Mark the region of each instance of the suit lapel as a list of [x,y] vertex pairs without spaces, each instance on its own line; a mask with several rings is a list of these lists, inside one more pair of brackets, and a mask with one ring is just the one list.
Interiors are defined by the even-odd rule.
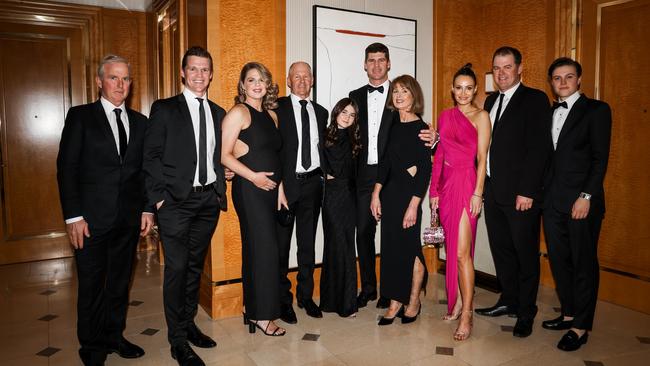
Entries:
[[566,136],[570,131],[583,117],[586,111],[587,99],[584,95],[581,95],[577,101],[575,102],[570,111],[560,132],[558,139],[557,148],[561,146],[562,141],[566,138]]
[[117,146],[115,142],[115,138],[114,136],[104,109],[99,99],[94,104],[94,109],[95,119],[99,124],[100,129],[107,139],[111,142],[110,146],[113,146],[114,155],[119,161],[119,151]]
[[497,129],[500,129],[503,124],[508,122],[508,117],[513,113],[513,111],[518,104],[520,100],[523,96],[525,87],[523,84],[520,84],[516,91],[515,91],[510,99],[507,104],[505,108],[501,113],[501,117],[498,119],[498,123],[494,127],[498,127],[493,130],[493,135],[495,134]]
[[128,157],[133,145],[132,141],[137,141],[139,132],[136,123],[136,117],[134,112],[127,108],[128,121],[129,127],[129,134],[126,152],[123,161],[126,161],[127,157]]
[[191,132],[190,137],[191,135],[191,141],[192,151],[196,154],[196,149],[195,133],[189,109],[188,104],[182,92],[178,97],[178,104],[179,112],[182,118],[182,123],[186,126],[181,126],[181,130],[188,128]]

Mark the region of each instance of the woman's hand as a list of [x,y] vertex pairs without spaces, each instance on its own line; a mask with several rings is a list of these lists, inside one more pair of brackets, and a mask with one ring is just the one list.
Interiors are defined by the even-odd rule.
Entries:
[[482,197],[476,195],[472,195],[470,199],[470,213],[472,217],[477,217],[481,211],[483,205],[483,201]]
[[288,210],[288,202],[284,191],[283,184],[284,183],[280,183],[278,191],[278,197],[277,210],[280,211],[283,206]]
[[251,182],[257,187],[266,191],[269,191],[275,188],[277,184],[272,180],[267,177],[275,174],[272,172],[255,172],[252,177]]
[[430,205],[430,208],[433,210],[438,208],[439,201],[439,197],[430,197],[429,201]]
[[417,211],[418,207],[414,205],[410,204],[409,205],[404,215],[403,222],[403,228],[406,229],[411,227],[416,224],[417,216]]
[[377,222],[379,222],[381,218],[381,204],[379,196],[379,193],[375,193],[373,192],[371,200],[370,209],[371,211],[373,216]]

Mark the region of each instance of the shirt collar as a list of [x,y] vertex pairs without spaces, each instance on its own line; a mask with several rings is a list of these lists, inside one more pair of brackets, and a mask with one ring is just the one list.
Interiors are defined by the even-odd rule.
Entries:
[[101,95],[100,99],[102,106],[108,116],[111,113],[113,113],[114,109],[118,108],[122,110],[122,113],[125,113],[126,111],[125,103],[123,102],[120,106],[116,106],[112,104],[112,103],[102,96]]
[[183,91],[183,95],[185,96],[186,100],[190,100],[194,102],[198,105],[198,100],[195,99],[197,98],[201,98],[205,101],[207,99],[205,94],[201,97],[200,97],[196,95],[187,88],[184,88]]
[[369,83],[367,84],[369,85],[373,85],[371,86],[376,87],[383,86],[384,88],[384,95],[387,95],[389,89],[390,83],[390,79],[387,79],[385,82],[379,85],[376,85],[376,86]]
[[519,81],[519,82],[509,89],[504,92],[500,92],[503,93],[505,95],[504,98],[509,100],[516,91],[521,84],[521,81]]
[[[297,105],[298,105],[300,100],[304,100],[302,99],[296,95],[292,93],[290,93],[290,97],[292,101],[292,104]],[[308,98],[303,99],[306,100],[309,102],[310,102],[310,99]]]
[[577,91],[562,101],[561,98],[557,98],[560,102],[565,101],[567,104],[567,109],[570,110],[575,103],[580,97],[581,95],[578,89]]

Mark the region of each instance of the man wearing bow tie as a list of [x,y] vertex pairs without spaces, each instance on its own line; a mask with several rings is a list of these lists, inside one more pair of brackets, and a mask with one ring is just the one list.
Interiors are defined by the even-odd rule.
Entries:
[[561,314],[558,318],[542,322],[544,328],[554,330],[568,330],[557,345],[559,349],[566,351],[576,350],[587,341],[588,333],[592,327],[598,292],[599,268],[597,257],[597,244],[605,207],[603,182],[608,161],[611,133],[611,111],[607,103],[588,98],[579,92],[582,68],[579,63],[569,58],[563,57],[555,60],[549,67],[548,76],[554,93],[558,98],[558,102],[554,103],[552,115],[548,120],[546,137],[553,150],[550,167],[545,178],[545,197],[543,213],[544,228],[551,268],[556,284],[556,289],[561,305]]
[[[375,236],[377,223],[370,211],[370,205],[371,197],[377,177],[377,166],[387,145],[390,128],[395,119],[395,113],[386,108],[390,83],[388,75],[391,65],[388,47],[381,43],[373,43],[365,49],[364,69],[368,77],[368,84],[350,92],[349,97],[355,101],[359,107],[358,122],[360,126],[362,149],[357,160],[357,177],[356,181],[357,189],[357,247],[361,284],[361,290],[357,298],[357,304],[359,308],[365,307],[369,301],[377,300],[377,284],[375,268]],[[430,145],[433,138],[432,130],[423,130],[419,137]],[[388,298],[380,297],[377,303],[377,308],[387,308],[390,302]]]

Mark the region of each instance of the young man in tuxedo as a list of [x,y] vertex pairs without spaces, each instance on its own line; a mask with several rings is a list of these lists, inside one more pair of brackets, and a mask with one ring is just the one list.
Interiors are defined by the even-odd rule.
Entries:
[[310,95],[313,84],[313,77],[310,65],[299,60],[290,66],[287,79],[287,85],[291,91],[290,96],[278,98],[277,112],[279,121],[279,128],[283,141],[281,156],[283,176],[280,203],[296,215],[287,226],[278,223],[278,240],[280,247],[281,291],[282,310],[280,319],[294,325],[297,321],[292,305],[291,283],[287,277],[290,245],[294,223],[296,221],[297,253],[298,271],[296,293],[298,307],[303,308],[310,317],[322,318],[322,312],[312,299],[314,285],[313,274],[315,262],[315,237],[320,211],[323,192],[323,172],[320,165],[323,160],[322,145],[327,124],[328,112],[324,107],[310,100]]
[[217,343],[201,332],[194,321],[198,308],[200,280],[206,254],[221,211],[226,209],[225,183],[224,170],[221,165],[221,122],[225,114],[224,109],[207,99],[207,90],[212,78],[213,65],[211,55],[202,47],[190,47],[182,58],[181,73],[184,89],[181,94],[154,102],[145,138],[143,166],[149,202],[156,206],[165,262],[163,292],[164,308],[172,357],[181,365],[205,365],[188,343],[201,348],[213,348]]
[[[389,48],[381,43],[372,43],[365,50],[364,68],[368,77],[368,84],[350,92],[349,97],[355,101],[359,107],[358,122],[360,126],[362,149],[358,159],[356,184],[357,188],[357,218],[356,223],[357,231],[356,235],[361,285],[361,290],[357,298],[357,304],[359,308],[365,307],[369,301],[377,300],[377,282],[375,268],[375,238],[377,222],[372,215],[370,208],[371,197],[377,177],[377,166],[386,148],[391,125],[394,121],[394,113],[386,107],[387,100],[392,97],[388,94],[390,83],[388,76],[391,66]],[[419,137],[429,145],[432,145],[433,135],[432,130],[423,130]],[[390,300],[381,296],[377,302],[377,308],[388,308]]]
[[545,137],[547,132],[545,117],[548,113],[549,101],[544,92],[521,84],[522,62],[521,53],[515,48],[506,46],[496,50],[493,56],[493,76],[499,90],[486,99],[484,109],[489,112],[492,123],[492,139],[489,151],[485,189],[485,217],[491,251],[502,292],[497,304],[489,308],[476,309],[477,314],[488,316],[498,316],[506,314],[518,317],[512,335],[519,337],[528,337],[532,332],[532,325],[537,311],[536,300],[540,274],[539,263],[539,235],[543,177],[549,151]]
[[543,213],[544,229],[550,264],[556,284],[556,289],[561,305],[562,313],[558,318],[542,322],[544,328],[554,330],[568,330],[556,346],[563,351],[574,351],[587,342],[588,334],[592,327],[598,293],[599,271],[597,256],[597,245],[605,207],[603,183],[608,162],[611,134],[611,111],[607,103],[589,98],[579,93],[582,70],[581,64],[569,58],[563,57],[555,60],[549,67],[548,74],[550,83],[558,101],[553,104],[552,115],[548,117],[546,140],[553,150],[550,166],[545,178],[545,197]]
[[114,352],[124,358],[137,358],[144,355],[143,349],[122,337],[126,322],[129,284],[139,235],[146,236],[153,225],[153,208],[146,205],[143,175],[141,170],[147,117],[126,107],[125,101],[129,94],[131,82],[128,60],[111,54],[102,60],[97,72],[96,83],[100,91],[100,99],[95,102],[71,108],[67,115],[61,139],[57,162],[57,178],[67,233],[74,248],[78,280],[77,333],[81,348],[78,352],[84,365],[104,365],[107,353]]

